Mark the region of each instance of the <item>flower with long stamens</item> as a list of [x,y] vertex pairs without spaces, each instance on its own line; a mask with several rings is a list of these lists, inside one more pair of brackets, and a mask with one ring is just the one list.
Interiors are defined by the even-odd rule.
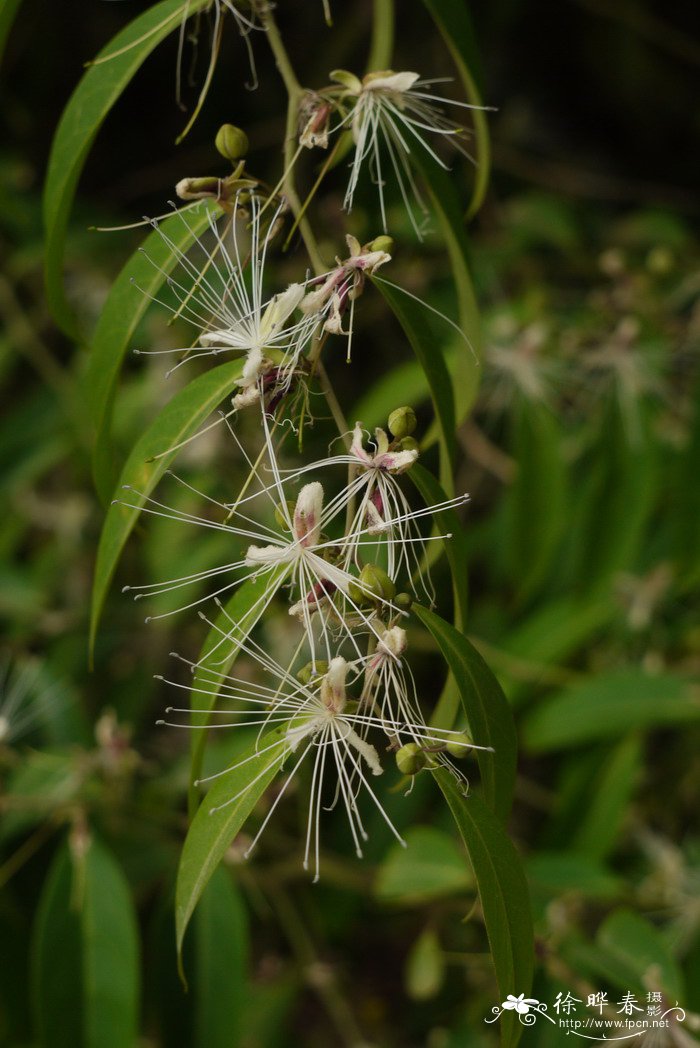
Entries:
[[416,146],[426,152],[443,168],[447,167],[430,143],[429,137],[449,138],[461,153],[471,159],[465,143],[468,133],[464,127],[446,116],[444,106],[456,106],[466,110],[483,108],[437,95],[432,92],[433,85],[446,79],[423,79],[415,72],[374,71],[361,78],[344,70],[336,70],[330,77],[338,85],[319,93],[322,98],[333,102],[342,114],[340,121],[329,129],[331,133],[350,128],[355,146],[349,180],[344,199],[344,208],[350,212],[362,169],[367,165],[378,190],[383,226],[386,232],[387,222],[384,190],[386,179],[383,165],[387,158],[416,233],[420,238],[421,230],[412,202],[425,215],[427,210],[417,186],[410,161],[411,152]]
[[[362,858],[362,843],[368,838],[357,801],[361,790],[367,792],[395,837],[404,843],[385,811],[368,778],[381,775],[383,770],[378,750],[368,737],[376,730],[380,740],[391,731],[398,747],[404,739],[417,739],[429,750],[445,748],[458,733],[428,728],[422,723],[391,722],[364,709],[349,690],[361,674],[341,656],[332,657],[325,672],[306,685],[276,662],[266,650],[250,638],[241,638],[241,648],[261,665],[271,681],[271,687],[210,670],[200,670],[193,694],[219,695],[228,708],[216,710],[168,707],[167,716],[206,715],[206,723],[192,725],[177,719],[164,720],[159,723],[205,730],[226,728],[259,730],[255,753],[200,782],[218,780],[270,748],[273,761],[281,767],[289,760],[293,764],[245,855],[251,853],[303,763],[310,755],[313,763],[303,864],[307,869],[313,852],[316,881],[320,870],[320,813],[342,802],[346,812],[357,855]],[[211,812],[234,803],[251,787],[252,782]],[[270,743],[268,729],[276,729],[276,738]],[[180,689],[185,685],[169,682]]]
[[52,705],[65,696],[62,688],[48,681],[43,674],[41,664],[34,658],[18,659],[13,662],[9,656],[3,655],[0,659],[0,747],[11,745],[38,726],[48,713]]
[[185,253],[157,223],[152,223],[179,262],[179,276],[164,273],[167,284],[180,302],[177,312],[199,329],[196,345],[188,350],[141,351],[158,354],[185,353],[184,357],[172,370],[191,358],[215,356],[232,352],[246,354],[239,384],[242,400],[238,405],[256,400],[259,394],[259,379],[274,371],[276,386],[288,388],[301,355],[311,342],[323,316],[308,309],[302,312],[299,308],[306,293],[306,283],[293,283],[280,293],[265,297],[265,267],[271,243],[277,231],[285,205],[280,203],[269,222],[263,223],[263,204],[257,195],[248,191],[236,194],[228,223],[221,232],[215,215],[209,214],[207,239],[195,235],[182,211],[177,212],[191,232],[198,250]]

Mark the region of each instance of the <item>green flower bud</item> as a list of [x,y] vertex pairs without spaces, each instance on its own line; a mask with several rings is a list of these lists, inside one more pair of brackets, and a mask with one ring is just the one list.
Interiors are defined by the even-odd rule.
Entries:
[[417,422],[414,410],[408,406],[403,406],[393,411],[390,415],[388,421],[388,427],[393,437],[397,439],[402,439],[409,436],[414,432]]
[[395,606],[401,611],[407,612],[411,609],[413,601],[412,595],[406,592],[401,592],[396,595],[394,602]]
[[419,745],[415,743],[410,743],[401,747],[396,754],[396,763],[399,770],[406,775],[414,775],[421,771],[426,765],[426,756]]
[[404,451],[419,451],[419,443],[411,436],[406,436],[401,439],[398,445],[398,449]]
[[367,564],[363,568],[360,574],[360,583],[363,588],[363,593],[371,598],[386,600],[392,600],[396,593],[396,586],[384,570],[375,565]]
[[242,129],[238,128],[231,124],[224,124],[220,128],[216,136],[215,145],[218,152],[225,158],[234,162],[246,156],[249,148],[249,143],[247,135]]
[[452,736],[446,747],[447,752],[452,756],[458,759],[465,758],[471,752],[472,744],[472,740],[468,734],[464,733],[457,734],[459,735]]
[[301,683],[307,685],[325,675],[328,671],[328,661],[317,660],[315,664],[315,669],[313,662],[309,662],[302,667],[296,674],[297,680]]
[[373,252],[378,251],[390,254],[393,249],[394,243],[393,238],[387,235],[381,235],[374,239],[368,246],[368,250]]

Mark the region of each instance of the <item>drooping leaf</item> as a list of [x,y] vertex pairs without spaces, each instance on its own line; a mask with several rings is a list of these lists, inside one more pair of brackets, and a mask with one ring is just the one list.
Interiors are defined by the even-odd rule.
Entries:
[[500,686],[481,656],[465,637],[451,625],[426,608],[414,605],[415,614],[429,630],[437,642],[454,677],[475,745],[492,746],[495,752],[476,751],[486,802],[502,820],[506,819],[511,805],[515,779],[517,743],[512,713]]
[[[176,927],[178,952],[181,952],[184,936],[191,917],[205,887],[228,847],[247,819],[261,795],[277,773],[286,744],[283,730],[276,729],[265,734],[260,741],[237,758],[238,767],[216,779],[193,819],[183,847],[178,873],[176,892]],[[238,794],[238,799],[212,814],[212,809],[224,804]]]
[[132,1048],[137,1041],[139,984],[138,936],[133,906],[128,886],[116,861],[104,847],[93,839],[88,843],[86,852],[75,858],[64,845],[56,855],[45,884],[37,917],[32,948],[33,984],[37,1031],[42,1048],[75,1048],[76,1044],[88,1048]]
[[[453,775],[447,769],[441,768],[432,772],[446,799],[467,849],[477,884],[501,1000],[508,994],[529,994],[533,973],[534,939],[528,889],[520,858],[499,820],[477,795],[465,796]],[[500,1019],[502,1044],[510,1048],[516,1044],[523,1029],[511,1014]]]
[[383,902],[404,905],[421,905],[430,900],[452,894],[463,893],[473,887],[473,882],[464,860],[464,856],[451,836],[439,829],[427,826],[414,826],[404,832],[407,848],[397,844],[391,847],[378,872],[374,887],[375,896]]
[[580,746],[602,738],[617,738],[632,731],[665,725],[678,725],[700,720],[700,697],[695,686],[682,678],[668,674],[651,675],[638,668],[627,668],[591,677],[544,702],[525,720],[523,736],[526,744],[534,753]]
[[128,885],[120,868],[111,854],[93,839],[85,855],[82,885],[83,891],[80,910],[82,943],[82,962],[84,993],[84,1048],[133,1048],[138,1036],[139,986],[139,948],[136,918]]
[[247,997],[247,979],[249,944],[247,915],[244,902],[230,874],[226,869],[219,867],[213,874],[202,895],[194,917],[194,962],[193,985],[195,1003],[194,1028],[194,1041],[196,1048],[227,1048],[240,1042],[242,1030],[241,1017]]
[[147,57],[165,37],[179,26],[184,13],[195,14],[208,0],[162,0],[132,21],[101,51],[95,63],[88,68],[72,95],[62,115],[52,145],[44,191],[45,253],[45,273],[47,300],[57,323],[70,334],[76,335],[75,319],[65,297],[63,273],[63,259],[66,230],[79,177],[93,142],[105,118]]
[[104,502],[110,497],[117,479],[110,442],[113,400],[118,377],[135,330],[150,304],[150,296],[155,296],[177,263],[179,251],[185,252],[200,232],[207,228],[214,208],[202,201],[195,211],[189,210],[187,220],[176,214],[161,222],[160,229],[152,231],[138,250],[131,256],[114,282],[100,315],[95,331],[90,340],[90,354],[83,381],[91,414],[94,433],[93,468],[96,486]]
[[[482,105],[481,95],[477,86],[478,50],[475,43],[475,35],[468,7],[462,0],[422,0],[439,28],[456,64],[463,82],[470,104],[477,106]],[[472,217],[481,207],[488,184],[490,172],[490,141],[486,114],[477,108],[472,111],[475,136],[476,154],[474,158],[476,167],[474,187],[467,217]]]
[[[134,447],[123,469],[117,489],[118,495],[126,484],[135,490],[129,492],[129,503],[142,507],[146,496],[150,494],[176,454],[174,448],[193,435],[211,413],[233,389],[241,373],[242,363],[237,361],[207,371],[175,395],[146,430]],[[98,549],[93,589],[91,629],[91,645],[93,644],[99,620],[109,586],[126,541],[138,518],[140,511],[120,504],[110,506],[103,528]]]
[[402,327],[427,378],[437,421],[441,451],[441,482],[448,491],[452,491],[452,479],[455,456],[455,422],[454,401],[450,376],[442,351],[436,340],[428,319],[430,314],[426,307],[384,281],[376,280],[377,285]]

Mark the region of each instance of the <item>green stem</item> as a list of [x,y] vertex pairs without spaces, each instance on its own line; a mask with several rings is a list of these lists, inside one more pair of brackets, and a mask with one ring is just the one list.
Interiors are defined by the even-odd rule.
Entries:
[[370,52],[367,63],[367,72],[390,68],[393,54],[394,30],[394,5],[393,0],[374,0],[372,34]]

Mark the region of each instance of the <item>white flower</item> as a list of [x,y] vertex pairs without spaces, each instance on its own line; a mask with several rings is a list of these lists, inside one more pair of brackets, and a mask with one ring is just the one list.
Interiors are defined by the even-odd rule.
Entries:
[[[256,399],[261,376],[274,371],[275,387],[287,389],[301,355],[311,341],[322,317],[308,310],[295,317],[306,292],[305,283],[293,283],[282,292],[265,298],[265,266],[272,239],[276,234],[284,205],[280,204],[267,225],[263,226],[263,205],[259,197],[249,191],[238,191],[228,223],[221,233],[214,215],[209,216],[209,243],[195,236],[200,255],[184,253],[157,223],[152,223],[179,261],[180,277],[167,275],[167,283],[180,301],[179,312],[200,330],[194,348],[159,351],[154,353],[185,353],[184,357],[172,370],[194,357],[214,356],[231,352],[245,353],[246,359],[239,384],[249,403]],[[185,215],[179,211],[182,222],[188,224]]]
[[355,145],[355,151],[343,206],[350,212],[362,168],[367,164],[378,190],[382,220],[385,231],[387,227],[384,187],[386,183],[385,164],[387,159],[418,237],[422,234],[411,199],[425,215],[427,210],[419,193],[409,159],[413,147],[418,146],[426,152],[442,167],[447,167],[429,143],[428,136],[450,138],[460,152],[469,157],[464,142],[467,136],[465,128],[447,117],[442,109],[447,104],[466,109],[482,108],[432,94],[431,85],[444,81],[422,79],[414,72],[377,71],[368,74],[361,80],[352,74],[340,70],[331,74],[331,78],[342,86],[323,92],[329,99],[334,100],[344,115],[333,131],[350,126]]
[[0,747],[14,744],[44,720],[52,705],[64,696],[63,689],[52,684],[45,678],[39,661],[32,658],[18,659],[13,663],[8,655],[0,657]]
[[[202,730],[258,728],[257,753],[201,781],[218,779],[267,751],[281,767],[291,758],[293,765],[245,856],[250,855],[303,761],[311,755],[313,761],[303,865],[307,868],[313,850],[316,880],[319,874],[321,810],[331,810],[341,801],[345,808],[357,855],[362,857],[362,843],[368,838],[357,801],[362,789],[371,797],[393,834],[404,844],[368,780],[383,773],[378,749],[367,738],[375,730],[385,742],[389,728],[397,750],[404,736],[419,740],[429,749],[443,747],[456,733],[426,728],[421,719],[415,723],[400,721],[390,723],[353,699],[350,689],[362,676],[362,668],[336,655],[330,659],[326,671],[305,685],[277,662],[264,647],[240,634],[240,647],[263,668],[271,683],[267,686],[208,669],[199,669],[199,685],[191,691],[205,695],[217,694],[231,707],[217,710],[207,724],[194,725],[170,719],[159,723]],[[178,715],[210,714],[210,709],[171,707],[165,713]],[[249,789],[252,782],[219,807],[231,805]],[[270,728],[278,728],[278,738],[270,744],[265,733]],[[188,687],[180,683],[167,681],[176,688]]]

